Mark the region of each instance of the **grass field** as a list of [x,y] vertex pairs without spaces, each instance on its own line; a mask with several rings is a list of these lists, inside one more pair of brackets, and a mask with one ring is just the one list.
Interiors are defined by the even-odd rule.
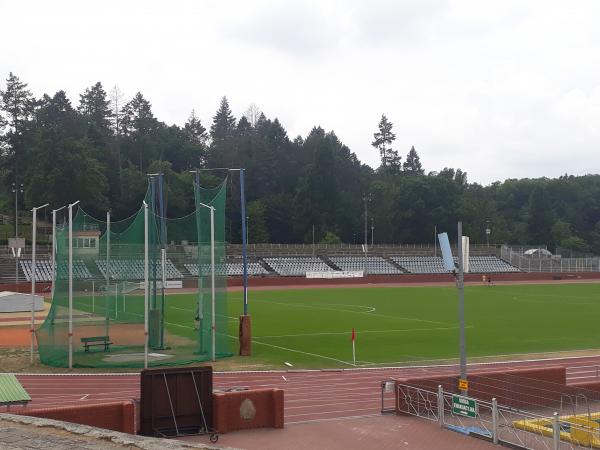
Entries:
[[[253,331],[253,361],[276,368],[286,362],[305,368],[352,366],[351,329],[356,328],[357,366],[368,367],[419,361],[457,358],[458,349],[457,290],[453,287],[416,287],[382,288],[357,288],[251,291],[249,297]],[[600,348],[600,338],[597,331],[600,318],[600,284],[555,284],[557,285],[468,286],[465,292],[468,357],[575,350]],[[166,326],[172,333],[184,336],[193,336],[194,294],[170,295],[167,300],[169,322]],[[241,293],[229,293],[229,331],[232,352],[237,350],[238,317],[242,311]]]

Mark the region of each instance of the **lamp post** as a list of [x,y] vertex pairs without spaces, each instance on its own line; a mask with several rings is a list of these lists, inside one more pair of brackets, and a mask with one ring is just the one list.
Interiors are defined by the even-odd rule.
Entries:
[[486,226],[485,230],[486,238],[486,243],[489,248],[489,237],[491,233],[490,221],[488,220],[486,220]]
[[35,340],[34,334],[35,330],[35,296],[36,274],[36,234],[37,211],[50,205],[47,203],[43,205],[32,209],[33,218],[32,221],[32,255],[31,278],[31,325],[30,332],[31,336],[30,351],[30,363],[33,363],[34,342]]
[[15,224],[14,228],[15,232],[15,237],[18,237],[18,197],[19,193],[23,193],[23,184],[20,184],[12,183],[12,191],[15,195],[15,202],[14,200],[15,208]]
[[374,220],[372,216],[371,218],[371,246],[375,245],[374,244]]
[[212,361],[216,361],[216,345],[215,341],[216,335],[215,310],[215,243],[214,220],[215,207],[199,202],[198,203],[199,205],[210,210],[211,236],[211,327],[212,349]]
[[[15,202],[14,200],[15,207],[14,224],[15,238],[18,238],[18,197],[19,193],[23,193],[23,184],[16,185],[18,184],[12,182],[12,191],[15,195]],[[15,280],[17,287],[18,291],[19,279],[19,268],[18,270],[19,262],[19,252],[15,259]]]
[[368,275],[367,274],[368,256],[368,225],[367,227],[368,221],[368,203],[370,200],[370,194],[366,194],[363,196],[364,208],[364,276]]

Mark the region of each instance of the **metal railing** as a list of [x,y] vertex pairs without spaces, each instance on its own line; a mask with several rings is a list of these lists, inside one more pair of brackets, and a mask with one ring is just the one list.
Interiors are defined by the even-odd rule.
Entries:
[[[600,431],[589,410],[589,406],[585,400],[588,411],[587,417],[571,415],[561,415],[557,412],[545,414],[498,404],[495,398],[490,401],[462,397],[444,390],[441,384],[436,391],[398,383],[395,388],[394,408],[397,413],[415,416],[438,423],[440,427],[479,437],[495,444],[506,444],[517,448],[554,450],[592,448],[600,444]],[[382,413],[388,413],[392,411],[389,393],[391,381],[386,381],[381,383],[382,395]],[[475,401],[474,412],[461,414],[454,410],[457,397]]]
[[558,273],[567,272],[600,272],[600,257],[572,258],[565,258],[558,256],[541,256],[543,255],[524,256],[523,253],[514,251],[511,247],[506,246],[502,246],[500,250],[500,257],[513,266],[524,272],[554,272]]

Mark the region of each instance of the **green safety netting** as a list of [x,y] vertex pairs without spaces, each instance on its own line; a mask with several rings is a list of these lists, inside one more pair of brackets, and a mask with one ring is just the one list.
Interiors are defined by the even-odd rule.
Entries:
[[[69,367],[70,354],[72,367],[140,367],[144,366],[145,324],[145,210],[144,206],[128,219],[115,222],[93,218],[79,207],[72,221],[72,265],[69,264],[69,233],[68,224],[58,228],[56,234],[56,269],[51,309],[45,321],[36,332],[41,363],[53,366]],[[148,322],[148,366],[180,364],[210,360],[213,356],[212,319],[213,315],[210,210],[201,204],[215,207],[215,254],[214,301],[215,335],[214,350],[216,358],[231,356],[229,346],[225,259],[225,205],[227,180],[215,187],[208,189],[195,185],[195,210],[187,216],[173,219],[166,218],[156,183],[151,183],[145,199],[148,209]],[[69,266],[72,271],[72,309],[69,308]],[[69,322],[72,328],[72,345],[69,344]]]

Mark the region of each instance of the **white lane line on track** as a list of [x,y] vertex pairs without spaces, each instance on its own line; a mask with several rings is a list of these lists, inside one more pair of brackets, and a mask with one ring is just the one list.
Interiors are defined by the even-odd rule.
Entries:
[[307,423],[314,423],[331,421],[335,421],[366,418],[376,417],[380,417],[381,413],[377,413],[367,414],[363,415],[345,416],[341,417],[327,418],[307,420],[294,421],[290,422],[285,422],[286,425],[302,424]]
[[88,397],[89,397],[90,394],[87,394],[85,395],[78,400],[84,400]]

